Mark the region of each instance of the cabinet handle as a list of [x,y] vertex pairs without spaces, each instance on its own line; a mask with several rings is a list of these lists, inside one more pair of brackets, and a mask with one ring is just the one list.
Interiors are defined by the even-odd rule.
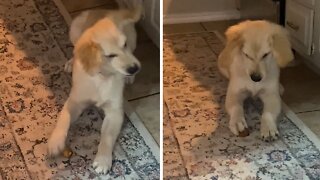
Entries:
[[300,30],[299,29],[299,26],[294,24],[295,23],[293,23],[289,21],[287,21],[286,24],[291,28],[296,31]]

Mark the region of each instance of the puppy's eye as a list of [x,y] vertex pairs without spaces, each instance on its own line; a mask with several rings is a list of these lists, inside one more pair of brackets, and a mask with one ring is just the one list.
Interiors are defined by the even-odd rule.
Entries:
[[270,52],[266,53],[262,56],[262,59],[266,58],[270,53]]
[[118,56],[117,54],[108,54],[110,55],[105,55],[106,58],[114,58]]
[[127,48],[127,43],[126,41],[123,47],[123,48]]
[[252,58],[247,54],[243,52],[244,54],[248,59],[253,60],[253,58]]

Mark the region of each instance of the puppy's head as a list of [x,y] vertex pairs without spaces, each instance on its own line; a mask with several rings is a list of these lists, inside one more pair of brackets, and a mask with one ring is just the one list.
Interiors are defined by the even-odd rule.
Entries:
[[261,81],[267,74],[270,68],[275,64],[279,67],[285,67],[289,62],[293,60],[293,54],[291,50],[291,46],[288,38],[286,30],[280,26],[266,21],[246,21],[231,27],[226,31],[227,41],[227,46],[233,46],[236,51],[234,54],[240,55],[247,73],[250,77],[252,81],[257,82]]
[[99,72],[103,74],[114,73],[120,73],[124,75],[134,75],[139,71],[141,66],[139,61],[133,56],[132,52],[127,45],[127,39],[125,35],[122,30],[122,27],[128,23],[137,21],[136,13],[130,14],[129,11],[122,11],[117,17],[117,21],[110,17],[107,17],[100,20],[90,28],[85,31],[76,43],[74,53],[75,57],[79,59],[85,71],[91,75]]

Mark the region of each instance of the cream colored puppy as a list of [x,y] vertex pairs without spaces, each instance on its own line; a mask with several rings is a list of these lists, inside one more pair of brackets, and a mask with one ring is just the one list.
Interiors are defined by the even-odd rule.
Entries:
[[219,56],[218,63],[219,69],[223,75],[229,79],[229,82],[226,99],[226,109],[230,117],[229,126],[230,130],[236,135],[247,130],[247,124],[244,116],[243,103],[248,96],[259,97],[262,101],[264,105],[263,113],[261,119],[261,137],[267,141],[277,139],[278,131],[276,121],[281,109],[281,105],[280,92],[283,91],[279,82],[280,68],[286,66],[289,62],[293,60],[293,54],[291,50],[291,46],[285,29],[278,25],[265,21],[245,21],[229,28],[226,32],[227,41],[226,46]]
[[65,142],[69,128],[71,122],[77,119],[84,109],[89,105],[93,104],[103,109],[106,115],[101,128],[101,138],[97,153],[93,165],[95,169],[98,173],[106,173],[110,168],[112,164],[112,151],[123,122],[123,92],[125,76],[136,74],[140,68],[140,63],[133,55],[129,35],[124,28],[133,23],[139,21],[141,11],[139,8],[135,10],[123,10],[108,12],[104,13],[100,11],[100,19],[96,21],[89,20],[98,16],[91,14],[97,12],[86,12],[81,15],[83,21],[75,19],[74,23],[82,23],[87,25],[82,29],[78,29],[77,35],[72,33],[72,39],[76,39],[75,44],[71,92],[61,112],[55,128],[51,136],[48,141],[48,151],[49,155],[57,155],[65,148]]

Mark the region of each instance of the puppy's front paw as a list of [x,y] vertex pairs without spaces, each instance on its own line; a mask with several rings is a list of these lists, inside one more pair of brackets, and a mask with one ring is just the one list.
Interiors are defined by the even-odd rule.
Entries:
[[97,173],[99,173],[106,174],[110,169],[112,165],[112,155],[107,155],[103,156],[101,155],[97,155],[93,163],[93,167]]
[[54,130],[49,140],[48,141],[48,155],[52,156],[56,156],[57,155],[64,149],[65,145],[66,133],[63,132],[58,130]]
[[238,137],[238,135],[242,137],[250,135],[249,134],[248,127],[245,119],[243,118],[239,118],[241,119],[233,120],[235,119],[230,120],[229,124],[229,128],[233,134],[237,135]]
[[279,133],[277,129],[277,127],[275,121],[269,121],[262,119],[261,123],[261,127],[260,132],[261,130],[261,136],[262,140],[267,141],[265,142],[270,142],[275,140],[278,139]]

